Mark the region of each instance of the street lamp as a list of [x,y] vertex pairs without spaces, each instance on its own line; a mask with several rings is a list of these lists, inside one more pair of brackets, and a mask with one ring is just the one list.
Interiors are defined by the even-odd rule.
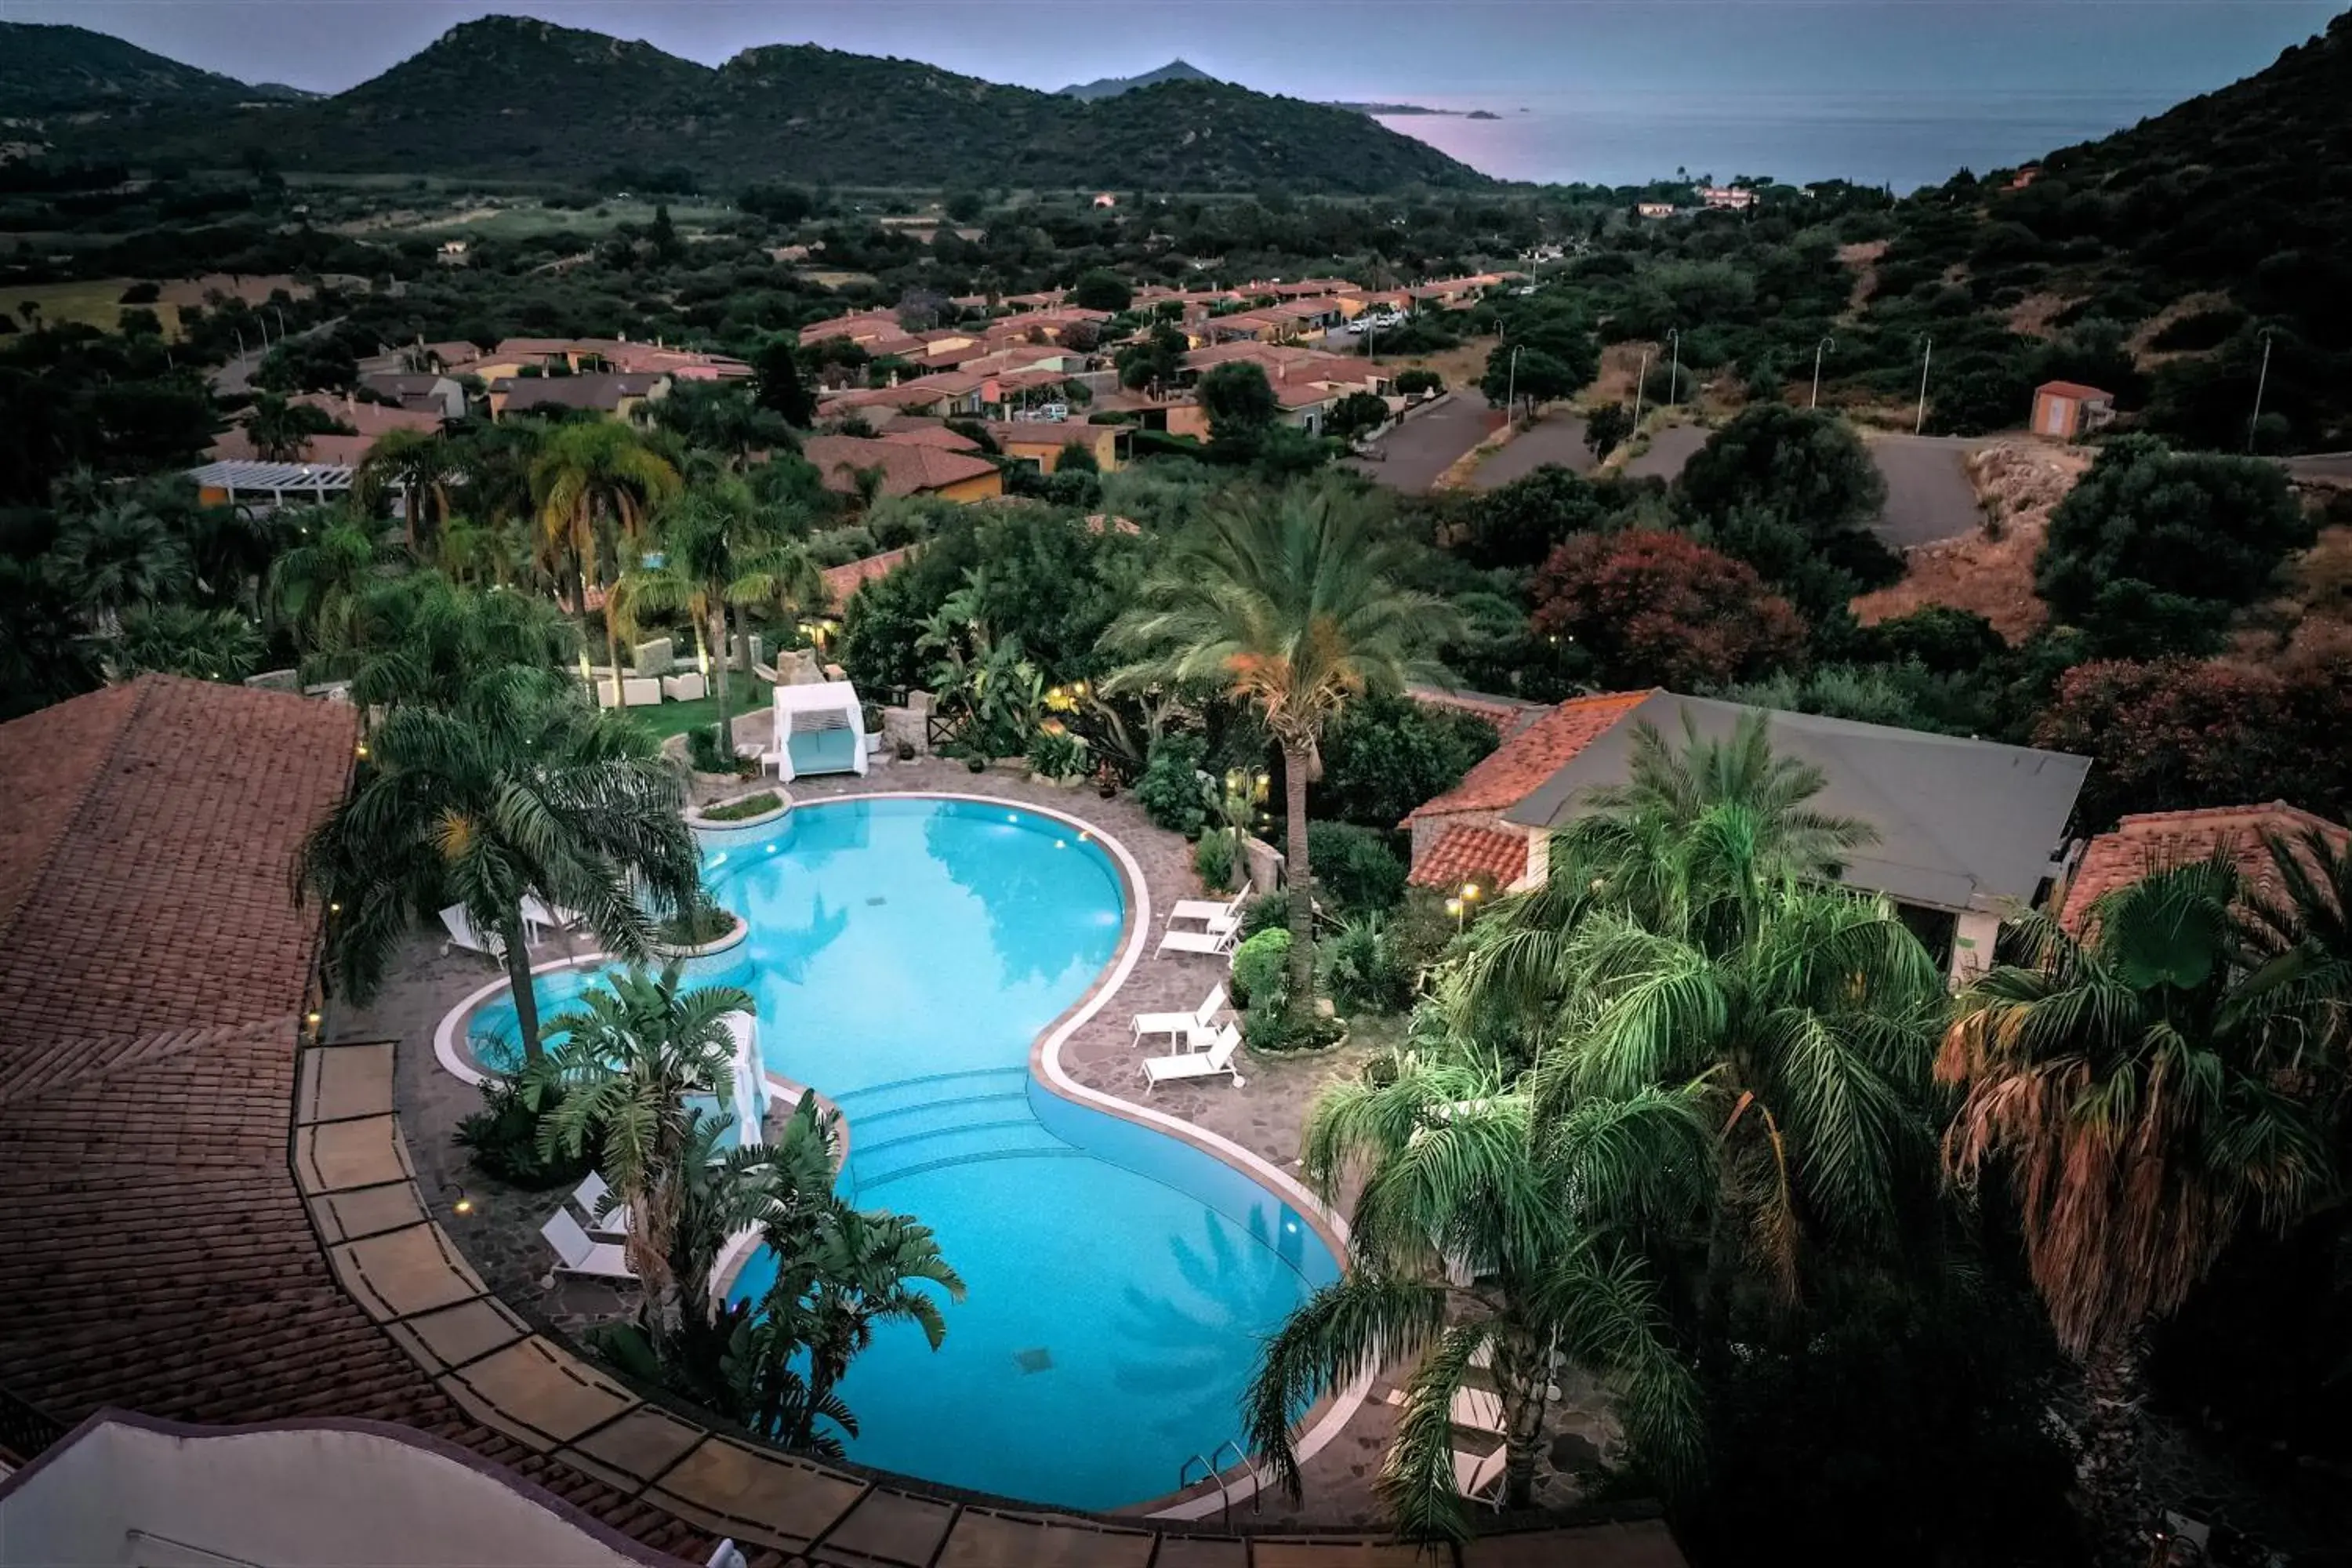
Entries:
[[1824,351],[1834,347],[1834,337],[1826,336],[1817,343],[1811,397],[1808,408],[1817,408],[1822,361]]
[[1458,898],[1451,898],[1446,900],[1445,906],[1446,911],[1456,919],[1458,936],[1463,928],[1465,907],[1465,901]]
[[1521,351],[1519,346],[1513,346],[1507,363],[1506,408],[1507,420],[1516,404],[1516,363]]
[[1923,355],[1921,378],[1916,414],[1915,417],[1915,436],[1920,434],[1924,427],[1924,416],[1929,369],[1932,358],[1932,336],[1923,339]]
[[1637,368],[1636,384],[1636,398],[1633,415],[1633,426],[1638,429],[1642,417],[1646,369],[1650,357],[1650,351],[1645,348],[1641,353]]
[[1669,399],[1679,404],[1679,328],[1670,328],[1668,333],[1673,353],[1668,387]]
[[2267,371],[2271,357],[2273,331],[2266,328],[2261,334],[2263,345],[2263,352],[2248,432],[2247,450],[2251,455],[2255,450],[2263,400],[2266,387]]

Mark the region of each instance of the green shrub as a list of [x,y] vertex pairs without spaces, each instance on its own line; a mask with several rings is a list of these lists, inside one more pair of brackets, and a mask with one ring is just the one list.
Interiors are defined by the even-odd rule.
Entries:
[[1151,745],[1144,770],[1133,789],[1137,801],[1153,825],[1190,838],[1198,837],[1209,820],[1213,800],[1199,772],[1204,747],[1199,739],[1187,736],[1167,736]]
[[734,930],[735,917],[709,898],[706,893],[691,908],[660,921],[655,926],[655,940],[665,946],[674,948],[698,947],[723,938]]
[[1308,860],[1316,885],[1341,912],[1382,911],[1393,907],[1403,896],[1407,866],[1388,846],[1387,836],[1371,828],[1334,822],[1312,822],[1308,827]]
[[1026,761],[1034,773],[1046,779],[1064,780],[1083,776],[1090,771],[1089,749],[1083,738],[1066,730],[1039,729],[1027,749]]
[[1343,1009],[1393,1013],[1409,1003],[1417,976],[1379,914],[1346,921],[1321,946],[1326,984],[1335,1002]]
[[696,772],[748,776],[758,770],[756,761],[737,756],[721,744],[715,726],[698,727],[688,731],[686,744],[690,765]]
[[740,800],[704,809],[700,814],[704,820],[723,822],[737,821],[763,815],[777,809],[784,803],[774,791],[765,791]]
[[1291,942],[1289,931],[1277,928],[1261,931],[1239,943],[1232,962],[1232,989],[1236,1004],[1259,1007],[1277,1006],[1286,993],[1285,975]]
[[553,1160],[541,1159],[536,1134],[542,1111],[535,1108],[529,1094],[510,1080],[493,1077],[483,1083],[483,1108],[461,1120],[455,1132],[456,1142],[470,1151],[472,1162],[482,1173],[515,1186],[531,1190],[543,1190],[579,1181],[593,1164],[593,1150],[572,1158],[559,1148]]
[[1228,832],[1221,830],[1203,834],[1194,847],[1193,868],[1210,891],[1226,893],[1234,886],[1236,857],[1234,841]]
[[1444,389],[1443,378],[1435,371],[1416,367],[1408,369],[1398,374],[1393,383],[1395,389],[1400,395],[1410,395],[1438,393]]
[[1308,1008],[1271,1005],[1250,1008],[1243,1016],[1244,1041],[1254,1051],[1270,1055],[1295,1054],[1325,1049],[1338,1043],[1346,1032],[1346,1026],[1336,1017],[1325,1016]]
[[1238,933],[1244,941],[1264,931],[1273,930],[1286,930],[1290,908],[1290,893],[1286,889],[1256,896],[1244,905]]

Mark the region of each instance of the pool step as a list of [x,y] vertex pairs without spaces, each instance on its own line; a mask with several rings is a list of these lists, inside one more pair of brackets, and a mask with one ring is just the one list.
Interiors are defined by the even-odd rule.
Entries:
[[906,1175],[975,1160],[1075,1154],[1079,1152],[1045,1130],[1032,1116],[977,1122],[895,1139],[882,1145],[854,1145],[849,1172],[861,1200],[876,1187]]
[[855,1128],[862,1128],[868,1120],[903,1110],[968,1098],[984,1098],[1011,1093],[1025,1094],[1029,1076],[1025,1066],[961,1070],[891,1081],[840,1093],[833,1098]]

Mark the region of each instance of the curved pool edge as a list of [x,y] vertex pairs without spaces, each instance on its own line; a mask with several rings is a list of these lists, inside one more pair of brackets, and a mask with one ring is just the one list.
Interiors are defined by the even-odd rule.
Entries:
[[[943,790],[875,791],[793,803],[795,812],[871,799],[946,800],[1018,809],[1066,823],[1105,847],[1122,881],[1125,928],[1117,955],[1086,992],[1033,1041],[1029,1056],[1030,1079],[1060,1099],[1181,1142],[1236,1171],[1291,1207],[1313,1229],[1342,1272],[1348,1268],[1348,1229],[1345,1219],[1271,1161],[1205,1128],[1076,1081],[1061,1061],[1062,1049],[1074,1034],[1109,1005],[1141,961],[1150,931],[1151,894],[1139,863],[1121,839],[1074,813],[1024,800]],[[1256,1495],[1262,1478],[1246,1458],[1235,1468],[1186,1489],[1110,1509],[1072,1510],[1108,1519],[1198,1520]],[[471,992],[448,1010],[435,1029],[435,1054],[442,1068],[477,1088],[488,1077],[464,1049],[464,1025],[477,1008],[509,989],[502,974]],[[1336,1439],[1370,1395],[1375,1374],[1369,1373],[1310,1407],[1295,1451],[1301,1464]],[[758,1244],[757,1235],[744,1232],[723,1247],[712,1272],[713,1293],[722,1296]],[[532,965],[531,975],[619,962],[600,952],[567,954]],[[812,1089],[768,1072],[771,1089],[794,1100]],[[844,1117],[842,1158],[845,1163],[853,1131]],[[940,1485],[919,1475],[904,1478],[924,1485]]]

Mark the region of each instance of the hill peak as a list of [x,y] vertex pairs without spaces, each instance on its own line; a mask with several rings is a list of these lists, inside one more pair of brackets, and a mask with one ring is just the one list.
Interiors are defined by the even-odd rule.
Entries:
[[1218,79],[1180,58],[1156,69],[1132,77],[1098,79],[1091,82],[1071,85],[1059,89],[1060,95],[1089,100],[1115,97],[1133,89],[1169,82],[1190,81],[1213,82]]

